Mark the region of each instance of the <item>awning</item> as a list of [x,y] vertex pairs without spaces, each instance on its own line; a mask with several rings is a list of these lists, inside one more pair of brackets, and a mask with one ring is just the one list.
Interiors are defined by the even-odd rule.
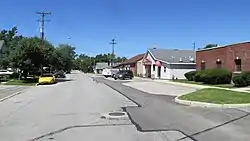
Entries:
[[161,67],[162,65],[160,61],[156,61],[155,66]]

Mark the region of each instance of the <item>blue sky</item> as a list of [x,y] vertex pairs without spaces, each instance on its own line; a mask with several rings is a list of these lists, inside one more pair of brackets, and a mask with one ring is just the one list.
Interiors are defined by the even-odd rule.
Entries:
[[[0,11],[1,15],[0,22],[0,29],[9,29],[15,25],[18,26],[19,33],[28,36],[39,35],[38,23],[37,21],[40,17],[36,15],[36,11],[45,11],[52,12],[52,15],[46,18],[52,21],[46,24],[45,35],[47,39],[56,45],[60,43],[68,43],[76,46],[77,53],[84,53],[90,55],[111,52],[111,46],[109,43],[114,36],[118,43],[115,48],[115,51],[118,56],[123,56],[130,57],[136,54],[145,52],[149,48],[155,45],[159,48],[166,48],[171,49],[175,48],[184,49],[193,49],[192,42],[196,42],[197,48],[202,47],[210,43],[215,43],[222,45],[245,41],[249,41],[250,35],[250,15],[249,0],[43,0],[41,3],[41,0],[1,0],[1,6]],[[67,37],[71,37],[70,41]]]

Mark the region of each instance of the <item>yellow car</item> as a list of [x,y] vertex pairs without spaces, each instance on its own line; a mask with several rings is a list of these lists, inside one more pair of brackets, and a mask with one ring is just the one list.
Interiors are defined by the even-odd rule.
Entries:
[[38,83],[41,84],[54,84],[56,82],[55,77],[53,74],[42,74],[39,78],[38,82],[39,81]]

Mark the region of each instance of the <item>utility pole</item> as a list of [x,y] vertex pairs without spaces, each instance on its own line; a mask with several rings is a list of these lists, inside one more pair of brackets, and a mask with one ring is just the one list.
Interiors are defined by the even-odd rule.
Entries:
[[[41,36],[42,41],[44,41],[44,30],[45,16],[47,15],[51,15],[51,13],[49,12],[37,12],[35,13],[41,15],[41,19],[37,21],[41,22],[40,33],[41,33],[40,37]],[[48,19],[47,22],[49,21]]]
[[112,42],[109,44],[112,44],[112,50],[110,62],[111,62],[111,66],[113,67],[113,60],[115,55],[114,51],[115,47],[114,49],[115,44],[117,44],[115,41],[115,39],[112,39]]
[[196,43],[194,41],[193,43],[193,51],[195,51],[196,47]]

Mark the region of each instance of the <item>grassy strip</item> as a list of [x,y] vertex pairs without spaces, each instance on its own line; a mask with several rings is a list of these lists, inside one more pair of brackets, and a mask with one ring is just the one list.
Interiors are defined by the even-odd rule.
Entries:
[[238,92],[227,90],[218,89],[210,88],[206,88],[208,89],[204,89],[198,90],[195,92],[179,97],[179,99],[184,100],[196,101],[203,102],[219,104],[237,104],[250,103],[250,93]]
[[29,79],[25,80],[10,80],[5,83],[2,84],[6,85],[14,85],[29,86],[35,86],[38,81],[34,79]]
[[173,80],[173,82],[177,82],[191,84],[201,85],[210,86],[216,87],[227,88],[235,88],[233,84],[221,84],[213,85],[203,84],[202,82],[198,82],[185,80]]

